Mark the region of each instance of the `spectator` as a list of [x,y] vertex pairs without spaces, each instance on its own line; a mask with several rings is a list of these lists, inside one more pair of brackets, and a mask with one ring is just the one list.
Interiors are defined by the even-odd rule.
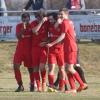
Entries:
[[81,9],[85,9],[85,0],[67,0],[66,8],[67,7],[69,9],[78,9],[76,10]]
[[40,10],[38,9],[43,8],[43,0],[29,0],[27,4],[26,5],[23,10],[28,10],[32,5],[32,9],[35,10]]

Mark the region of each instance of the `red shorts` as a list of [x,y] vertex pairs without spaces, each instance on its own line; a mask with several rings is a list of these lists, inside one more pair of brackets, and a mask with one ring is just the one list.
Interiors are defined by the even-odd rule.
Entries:
[[64,66],[64,53],[62,48],[57,48],[59,49],[49,50],[48,59],[48,63],[51,64],[56,64],[57,62],[58,66],[62,67],[60,66]]
[[32,63],[33,67],[39,66],[41,64],[39,63],[46,64],[47,60],[47,48],[35,47],[33,47],[32,50]]
[[65,63],[70,64],[76,64],[77,58],[77,52],[66,52],[64,55]]
[[25,67],[32,67],[32,59],[31,52],[30,51],[32,50],[28,51],[24,49],[25,50],[16,49],[16,51],[14,55],[14,58],[13,63],[16,64],[20,64],[21,65],[23,61]]

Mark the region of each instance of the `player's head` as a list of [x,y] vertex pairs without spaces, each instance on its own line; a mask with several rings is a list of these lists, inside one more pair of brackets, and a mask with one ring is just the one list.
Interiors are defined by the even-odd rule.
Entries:
[[63,8],[59,10],[59,17],[62,19],[68,18],[69,13],[67,8]]
[[50,23],[55,23],[56,22],[58,18],[58,14],[55,12],[50,13],[48,15],[48,19]]
[[21,15],[22,22],[29,23],[30,19],[30,17],[29,13],[26,12]]
[[42,8],[35,13],[35,18],[39,20],[42,20],[42,18],[47,16],[47,13],[45,9]]

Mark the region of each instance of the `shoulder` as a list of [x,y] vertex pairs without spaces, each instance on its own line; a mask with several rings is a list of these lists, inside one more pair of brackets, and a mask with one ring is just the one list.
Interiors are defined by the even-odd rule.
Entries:
[[47,28],[49,24],[50,26],[50,22],[49,21],[45,21],[47,22],[44,22],[44,24]]
[[19,23],[15,26],[18,28],[20,28],[22,25],[22,23]]
[[68,25],[73,25],[73,21],[69,19],[66,19],[62,22]]
[[37,24],[37,20],[35,20],[31,22],[31,26],[36,26]]
[[65,19],[64,18],[63,23],[68,23],[72,20],[68,19]]
[[30,23],[33,24],[37,24],[37,20],[34,20]]

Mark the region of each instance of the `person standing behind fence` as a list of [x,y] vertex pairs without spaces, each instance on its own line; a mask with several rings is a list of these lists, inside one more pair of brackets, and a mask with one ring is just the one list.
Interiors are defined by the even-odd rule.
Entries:
[[45,0],[29,0],[23,10],[23,11],[28,10],[32,5],[32,9],[35,10],[40,10],[38,9],[43,8],[43,1]]
[[18,87],[15,91],[15,92],[19,92],[24,91],[24,87],[23,85],[22,78],[21,74],[20,69],[21,64],[23,63],[24,65],[28,70],[30,77],[30,91],[34,91],[34,76],[32,64],[31,50],[32,42],[32,35],[31,24],[29,23],[30,19],[30,17],[29,13],[23,13],[21,17],[22,22],[18,24],[17,23],[16,30],[16,36],[18,40],[16,50],[14,55],[13,64],[14,71],[16,82],[17,80]]
[[66,0],[66,8],[73,10],[76,10],[85,9],[85,0]]

